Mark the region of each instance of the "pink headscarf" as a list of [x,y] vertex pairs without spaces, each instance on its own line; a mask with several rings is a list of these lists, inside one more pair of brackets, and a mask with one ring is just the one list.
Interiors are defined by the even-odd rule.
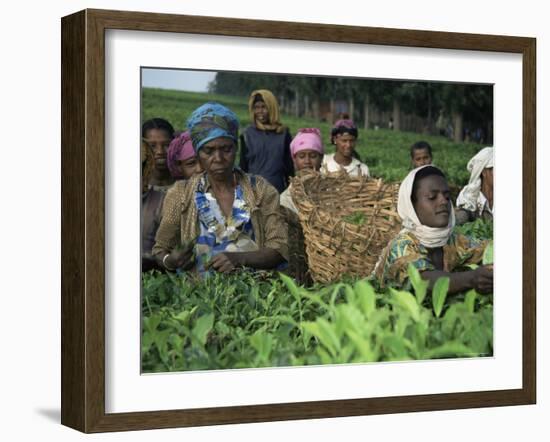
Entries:
[[339,133],[343,133],[347,132],[356,137],[358,136],[358,131],[357,127],[354,122],[354,121],[348,118],[344,118],[336,121],[333,126],[331,130],[331,136],[330,138],[332,143],[334,144],[334,140],[335,136]]
[[333,128],[336,128],[345,127],[349,129],[355,129],[357,128],[353,120],[349,119],[340,119],[334,123]]
[[177,179],[182,179],[183,177],[175,161],[184,161],[196,155],[194,150],[189,132],[185,131],[175,138],[171,142],[167,152],[167,165],[172,176]]
[[290,145],[291,153],[293,158],[299,151],[306,150],[312,150],[316,151],[322,155],[324,154],[324,150],[321,137],[321,131],[317,128],[302,128],[304,129],[299,129],[297,134],[292,141]]

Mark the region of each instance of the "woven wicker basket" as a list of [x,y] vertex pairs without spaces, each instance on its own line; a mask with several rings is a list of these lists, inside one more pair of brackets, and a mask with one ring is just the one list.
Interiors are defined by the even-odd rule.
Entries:
[[[306,250],[310,274],[314,281],[326,283],[340,279],[344,275],[363,277],[368,276],[372,271],[382,250],[393,236],[399,231],[401,224],[397,211],[397,203],[399,184],[386,184],[380,179],[368,179],[362,176],[350,177],[345,171],[325,174],[308,170],[300,173],[292,181],[291,193],[293,201],[298,209],[305,238]],[[352,218],[359,216],[354,222]]]
[[288,268],[286,273],[293,278],[301,285],[310,285],[312,281],[308,269],[308,264],[305,249],[305,243],[303,230],[297,214],[285,207],[281,206],[281,211],[286,221],[288,228]]

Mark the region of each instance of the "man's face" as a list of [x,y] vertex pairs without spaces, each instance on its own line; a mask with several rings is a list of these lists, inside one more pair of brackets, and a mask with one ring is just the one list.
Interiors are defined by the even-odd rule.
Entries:
[[432,164],[432,158],[427,148],[424,148],[420,149],[416,149],[413,151],[412,162],[413,168],[421,167],[422,166]]

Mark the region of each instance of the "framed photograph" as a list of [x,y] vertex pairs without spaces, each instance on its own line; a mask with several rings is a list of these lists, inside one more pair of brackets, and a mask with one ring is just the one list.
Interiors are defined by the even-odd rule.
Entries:
[[[535,303],[536,297],[536,185],[535,38],[467,34],[97,10],[87,10],[62,18],[62,423],[84,432],[115,431],[481,407],[532,404],[536,401]],[[330,127],[338,117],[359,120],[368,145],[360,152],[373,175],[392,182],[389,170],[384,170],[383,154],[370,154],[367,147],[379,143],[378,152],[384,152],[384,134],[411,131],[427,136],[434,132],[464,146],[465,155],[457,161],[451,144],[434,152],[434,162],[463,184],[468,172],[450,172],[450,164],[465,164],[478,147],[494,146],[494,197],[500,210],[493,231],[495,256],[494,289],[491,305],[490,351],[460,358],[457,350],[430,357],[349,358],[336,358],[315,332],[314,318],[308,316],[301,342],[311,340],[321,343],[314,353],[276,359],[269,358],[276,341],[260,326],[243,339],[251,353],[227,346],[226,358],[211,358],[213,315],[185,303],[170,312],[182,336],[173,336],[158,324],[161,309],[148,294],[161,292],[157,285],[181,276],[171,272],[142,274],[141,221],[142,161],[137,144],[152,141],[142,129],[144,121],[169,115],[175,130],[184,131],[192,106],[213,99],[237,111],[242,124],[249,112],[248,97],[227,98],[241,86],[269,84],[288,118],[291,133],[316,119],[328,148]],[[383,109],[380,92],[399,83],[410,95],[447,87],[447,94],[464,93],[478,108],[485,106],[482,116],[449,117],[450,123],[441,123],[428,106],[425,119],[415,119],[404,110]],[[322,88],[341,87],[347,99],[312,103],[321,93],[297,100],[295,90],[286,99],[282,89],[290,84],[317,83]],[[171,86],[164,72],[191,82],[191,73],[211,82],[207,92],[166,92]],[[187,352],[162,354],[161,348],[181,347],[186,336],[197,345]],[[270,286],[272,299],[290,288],[288,281]],[[196,297],[207,286],[181,277]],[[263,282],[255,280],[246,288],[257,291],[246,302],[254,303]],[[256,323],[273,319],[275,313],[267,312],[264,320],[257,315],[240,319]],[[405,137],[399,152],[409,155],[410,139]],[[229,286],[221,285],[220,295],[228,299]],[[364,91],[371,90],[371,108]]]

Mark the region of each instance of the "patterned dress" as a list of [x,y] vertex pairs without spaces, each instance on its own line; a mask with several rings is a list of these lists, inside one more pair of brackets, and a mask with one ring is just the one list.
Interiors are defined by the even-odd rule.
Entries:
[[238,184],[235,191],[231,217],[227,219],[223,214],[214,196],[206,190],[206,176],[203,176],[199,183],[195,192],[195,203],[197,208],[200,227],[200,231],[195,248],[196,265],[197,269],[201,274],[205,273],[205,265],[215,256],[223,252],[234,252],[255,251],[259,249],[254,240],[254,233],[250,217],[250,209],[244,199],[242,187]]
[[248,175],[236,168],[235,177],[237,181],[231,219],[225,219],[215,199],[210,192],[210,187],[205,172],[185,181],[177,181],[167,194],[164,201],[161,224],[158,229],[152,252],[160,261],[176,247],[196,241],[195,256],[200,257],[195,262],[195,270],[203,271],[205,263],[213,256],[224,251],[250,251],[266,248],[274,249],[286,260],[288,260],[288,228],[280,211],[278,191],[261,177]]
[[[382,286],[390,285],[410,289],[407,270],[409,264],[412,264],[419,272],[436,270],[435,266],[429,257],[428,249],[422,245],[413,233],[404,231],[398,234],[383,251],[379,262],[374,271],[374,275]],[[449,238],[447,244],[443,246],[443,269],[438,269],[447,272],[457,271],[469,264],[477,264],[481,261],[485,247],[489,241],[477,241],[467,236],[453,232]]]

